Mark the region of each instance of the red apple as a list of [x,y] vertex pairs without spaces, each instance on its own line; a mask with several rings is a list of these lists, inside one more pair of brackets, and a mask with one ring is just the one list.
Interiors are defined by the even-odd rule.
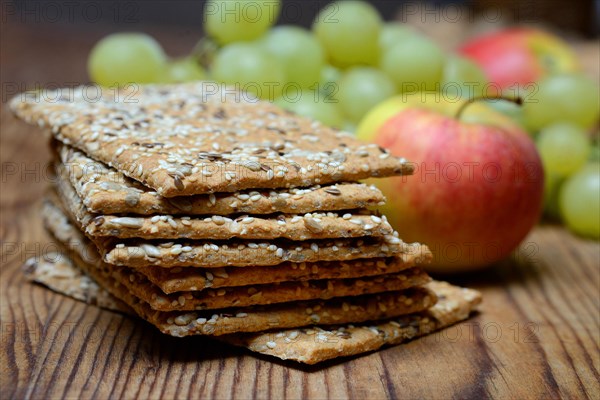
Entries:
[[403,240],[426,243],[434,254],[433,271],[452,272],[479,268],[507,257],[525,237],[538,220],[542,209],[543,179],[542,165],[534,144],[527,133],[508,118],[482,103],[469,104],[457,119],[457,111],[464,102],[449,102],[435,94],[418,94],[405,98],[399,97],[388,100],[371,112],[357,129],[359,137],[370,140],[415,163],[416,170],[413,176],[384,179],[380,185],[388,200],[385,212]]
[[528,28],[511,28],[476,38],[468,42],[459,49],[460,53],[478,63],[484,70],[489,80],[504,89],[512,86],[516,83],[522,87],[525,84],[538,81],[542,78],[554,73],[569,72],[576,72],[579,68],[579,64],[575,54],[563,40],[549,33],[539,30]]

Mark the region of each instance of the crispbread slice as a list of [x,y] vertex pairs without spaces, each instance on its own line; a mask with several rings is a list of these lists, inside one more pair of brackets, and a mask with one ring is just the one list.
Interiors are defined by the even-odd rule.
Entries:
[[[444,282],[434,281],[427,285],[439,298],[438,302],[426,311],[401,316],[388,320],[357,324],[336,326],[331,328],[315,326],[258,333],[242,333],[230,334],[217,337],[220,341],[247,348],[252,351],[284,359],[310,364],[314,364],[334,358],[370,352],[387,345],[395,345],[433,332],[465,319],[473,312],[481,301],[481,296],[479,292],[454,286]],[[129,313],[135,313],[132,309],[95,284],[73,284],[72,275],[77,283],[79,275],[89,282],[94,282],[71,263],[70,258],[48,255],[44,258],[32,258],[26,262],[26,271],[29,278],[54,290],[85,302],[109,309]],[[55,278],[57,273],[64,277]]]
[[50,288],[55,291],[92,305],[111,310],[122,312],[127,314],[136,315],[134,311],[124,303],[113,296],[80,269],[74,266],[71,259],[58,252],[49,252],[39,256],[30,258],[23,264],[22,268],[27,278],[34,282],[42,284]]
[[[262,267],[256,266],[251,267],[251,272],[244,268],[233,267],[221,268],[176,267],[172,268],[163,268],[158,266],[138,267],[136,271],[145,276],[167,294],[183,291],[192,291],[213,288],[244,286],[289,281],[301,281],[323,279],[333,279],[354,278],[395,273],[420,265],[428,264],[432,258],[432,254],[426,246],[422,245],[413,252],[402,253],[395,257],[348,260],[349,261],[331,261],[308,263],[304,262],[298,263],[287,262],[273,266]],[[44,222],[53,230],[58,226],[70,226],[71,222],[51,200],[44,203]],[[81,237],[80,231],[76,229],[70,229],[72,238],[65,238],[69,242]],[[84,258],[89,259],[94,256],[99,257],[96,248],[87,250]],[[100,262],[101,260],[92,259],[91,262]]]
[[305,282],[285,282],[253,286],[233,287],[226,287],[219,289],[208,289],[201,291],[179,292],[171,295],[167,295],[141,275],[122,267],[110,269],[111,276],[129,290],[132,294],[149,304],[152,309],[162,311],[185,311],[217,309],[231,307],[242,307],[320,299],[324,300],[343,297],[403,290],[412,287],[422,285],[430,281],[429,276],[421,269],[415,268],[399,273],[380,276],[351,279],[304,281]]
[[[227,241],[214,241],[172,242],[158,241],[124,240],[120,242],[110,238],[91,238],[105,261],[111,264],[136,268],[155,265],[167,268],[188,266],[206,268],[216,268],[228,266],[244,267],[277,265],[287,261],[295,262],[342,261],[363,258],[379,258],[393,256],[405,253],[416,254],[423,249],[419,243],[406,244],[395,236],[389,235],[382,238],[368,238],[304,241],[300,242],[277,240],[271,242]],[[44,213],[49,216],[45,219],[48,224],[65,216],[65,209],[48,198],[44,203]],[[70,215],[71,220],[76,220],[74,216]]]
[[190,267],[162,268],[154,266],[150,267],[140,267],[135,270],[141,274],[167,294],[182,291],[191,291],[212,288],[232,287],[291,281],[303,281],[321,279],[345,279],[387,274],[400,272],[418,265],[424,265],[431,261],[431,253],[425,248],[417,254],[402,254],[397,257],[392,257],[377,259],[361,259],[345,261],[332,261],[309,263],[284,263],[274,266],[260,267],[256,266],[250,271],[243,268],[231,267],[206,269]]
[[341,183],[329,186],[315,186],[307,188],[296,188],[273,190],[248,190],[240,192],[166,198],[159,196],[157,192],[125,176],[118,171],[88,157],[80,151],[56,141],[58,156],[65,167],[69,180],[90,212],[104,214],[119,214],[222,215],[240,214],[305,213],[316,211],[331,211],[373,207],[384,204],[385,199],[381,191],[374,186],[361,183]]
[[[162,196],[168,197],[216,192],[231,192],[251,188],[303,187],[334,182],[358,180],[376,176],[387,176],[413,173],[413,166],[373,144],[364,144],[349,133],[336,131],[304,117],[293,115],[268,102],[252,101],[240,94],[237,99],[226,98],[229,89],[217,87],[209,83],[201,82],[188,84],[135,86],[134,93],[101,90],[101,96],[90,102],[88,88],[80,87],[41,93],[27,93],[11,99],[10,106],[17,116],[30,123],[49,128],[57,139],[81,150],[91,157],[116,168],[124,174],[153,188]],[[212,85],[213,91],[207,90],[207,85]]]
[[391,235],[393,230],[387,219],[367,210],[358,210],[341,214],[332,212],[322,213],[309,213],[301,215],[239,216],[212,216],[198,217],[162,215],[147,216],[125,215],[102,215],[89,213],[73,188],[63,175],[64,171],[62,167],[58,166],[59,173],[56,180],[57,191],[63,203],[75,217],[87,235],[97,237],[138,238],[145,239],[180,239],[178,238],[221,240],[233,238],[250,239],[273,239],[282,238],[292,240],[301,240],[358,237]]
[[247,348],[253,351],[287,360],[292,360],[308,364],[315,364],[329,359],[360,354],[376,350],[386,345],[399,344],[443,328],[468,318],[481,302],[481,294],[475,290],[458,287],[445,282],[433,281],[426,286],[438,295],[438,301],[434,306],[423,312],[398,317],[390,320],[357,325],[345,325],[334,328],[317,327],[282,330],[253,334],[240,334],[221,336],[219,340]]
[[[340,279],[297,282],[288,282],[239,287],[227,287],[220,289],[207,289],[203,291],[190,291],[167,295],[146,279],[146,277],[126,267],[114,267],[102,262],[93,244],[82,235],[79,230],[64,217],[45,222],[52,234],[70,251],[76,253],[79,258],[90,264],[96,265],[103,273],[122,285],[134,295],[150,305],[153,309],[163,311],[186,310],[186,311],[281,303],[291,301],[321,299],[377,293],[394,290],[400,290],[427,283],[430,279],[426,273],[416,267],[401,273],[355,279]],[[247,270],[249,274],[254,272]]]
[[380,258],[398,255],[402,253],[414,253],[422,248],[420,244],[409,245],[402,242],[392,242],[395,236],[384,238],[368,238],[294,242],[290,241],[277,240],[270,242],[244,242],[240,241],[222,242],[205,241],[187,242],[145,242],[137,240],[129,240],[118,243],[112,239],[104,240],[93,240],[106,262],[116,265],[133,267],[160,266],[165,268],[182,267],[218,268],[227,266],[246,267],[279,265],[284,262],[296,262],[343,261],[364,258]]
[[[437,300],[434,293],[423,287],[411,288],[403,291],[332,299],[327,301],[317,300],[286,303],[264,306],[219,310],[213,310],[210,314],[202,311],[188,312],[163,312],[154,310],[146,303],[141,301],[120,286],[108,287],[109,292],[129,305],[144,319],[151,323],[164,333],[177,337],[181,337],[200,334],[217,336],[241,332],[258,332],[272,329],[308,326],[316,324],[325,325],[352,323],[383,319],[422,311],[432,306]],[[98,278],[103,286],[102,278]]]
[[[422,311],[435,304],[437,298],[433,292],[423,287],[416,287],[401,291],[326,300],[303,301],[268,305],[193,312],[177,311],[166,312],[153,310],[147,303],[139,299],[113,278],[94,265],[86,262],[76,253],[65,249],[63,257],[72,259],[77,266],[111,294],[129,306],[141,317],[157,327],[164,333],[179,337],[201,334],[218,336],[238,332],[257,332],[271,329],[307,326],[316,323],[326,325],[361,322],[392,317]],[[60,230],[56,231],[59,241],[63,241],[63,235],[69,236]]]

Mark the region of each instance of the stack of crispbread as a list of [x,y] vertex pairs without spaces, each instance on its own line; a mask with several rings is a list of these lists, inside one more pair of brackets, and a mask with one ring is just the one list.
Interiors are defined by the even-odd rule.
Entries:
[[132,94],[110,92],[90,100],[84,88],[14,98],[11,105],[18,117],[52,131],[56,178],[53,191],[43,205],[44,223],[64,248],[65,258],[62,263],[45,260],[38,279],[64,292],[64,286],[52,284],[52,272],[74,264],[107,291],[165,333],[175,336],[198,334],[213,335],[259,352],[310,363],[341,355],[356,354],[427,333],[467,317],[481,297],[475,292],[432,281],[420,267],[432,257],[425,245],[403,243],[384,217],[371,209],[385,201],[378,188],[357,182],[362,179],[412,173],[411,165],[375,145],[361,143],[348,134],[329,129],[313,121],[290,114],[270,104],[251,100],[225,88],[208,91],[204,83],[145,87]]

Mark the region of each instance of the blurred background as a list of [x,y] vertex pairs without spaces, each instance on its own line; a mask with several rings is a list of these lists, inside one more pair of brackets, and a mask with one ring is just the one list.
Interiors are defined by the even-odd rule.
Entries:
[[[150,27],[155,24],[181,28],[189,27],[193,29],[202,18],[204,0],[171,0],[103,1],[93,0],[71,1],[16,0],[3,2],[3,22],[24,22],[28,24],[51,23],[55,26],[64,26],[74,28],[83,28],[90,31],[96,29],[124,28],[131,23],[139,23],[138,27]],[[404,21],[414,18],[417,13],[426,18],[436,18],[431,11],[446,8],[454,19],[456,5],[471,11],[469,17],[495,19],[499,17],[505,23],[530,23],[545,24],[589,38],[598,35],[598,23],[600,8],[598,1],[590,0],[563,1],[559,0],[505,0],[439,1],[424,2],[385,0],[368,1],[374,5],[386,20],[398,19]],[[320,9],[332,1],[325,0],[283,0],[283,12],[280,19],[280,24],[294,24],[308,27]],[[33,16],[40,13],[45,15]]]
[[[360,138],[377,143],[379,130],[398,109],[398,98],[421,91],[444,95],[444,102],[455,104],[460,100],[485,98],[498,117],[506,117],[536,142],[545,173],[544,210],[547,220],[566,223],[575,234],[600,239],[600,146],[598,132],[600,65],[600,1],[490,0],[416,2],[412,1],[357,1],[293,0],[152,0],[146,1],[76,0],[4,0],[1,4],[2,22],[0,60],[3,106],[10,97],[27,90],[96,83],[107,88],[129,84],[213,81],[239,87],[289,110],[355,134]],[[509,101],[490,99],[498,94],[523,100],[522,108]],[[386,213],[399,218],[397,199]],[[279,17],[269,17],[267,9],[275,3]],[[250,8],[258,9],[262,17],[252,21]],[[285,91],[285,87],[297,88],[299,96]],[[390,188],[387,198],[402,198]],[[407,239],[431,243],[426,236]],[[277,91],[269,91],[267,83],[277,83]],[[236,13],[236,7],[249,7]]]
[[[1,0],[1,38],[0,61],[2,81],[30,85],[45,77],[52,76],[55,83],[88,82],[85,55],[99,39],[110,33],[122,31],[139,31],[151,34],[163,45],[170,56],[176,57],[186,55],[203,34],[202,27],[204,0],[152,0],[146,1],[74,0]],[[386,21],[397,20],[414,26],[425,33],[446,50],[451,50],[468,38],[506,26],[518,25],[539,26],[558,34],[571,42],[580,55],[585,70],[596,72],[598,61],[600,2],[592,0],[563,1],[559,0],[505,0],[442,1],[428,2],[378,0],[368,2],[374,5]],[[284,0],[278,24],[291,24],[309,27],[319,11],[331,1],[324,0]],[[66,69],[51,61],[55,57],[68,58],[72,68]],[[2,92],[11,91],[4,83]],[[9,96],[2,95],[2,103]],[[34,45],[36,51],[29,51]]]

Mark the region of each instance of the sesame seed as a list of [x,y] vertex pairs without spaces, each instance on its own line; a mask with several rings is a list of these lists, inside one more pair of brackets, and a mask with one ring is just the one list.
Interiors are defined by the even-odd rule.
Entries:
[[174,320],[175,324],[179,326],[183,326],[190,322],[188,314],[183,314],[185,315],[180,315],[175,318]]
[[111,223],[117,225],[129,228],[141,228],[143,225],[143,219],[139,218],[125,217],[118,217],[111,220],[110,221]]
[[394,236],[390,235],[386,235],[384,238],[387,243],[392,244],[399,244],[403,242],[398,238]]
[[317,221],[317,219],[312,218],[308,218],[304,217],[304,223],[308,230],[314,233],[319,233],[324,231],[324,227]]
[[212,221],[217,225],[221,225],[225,224],[225,219],[221,216],[215,215],[211,217]]
[[371,215],[371,219],[374,223],[378,224],[382,222],[381,218],[378,217],[374,215]]

